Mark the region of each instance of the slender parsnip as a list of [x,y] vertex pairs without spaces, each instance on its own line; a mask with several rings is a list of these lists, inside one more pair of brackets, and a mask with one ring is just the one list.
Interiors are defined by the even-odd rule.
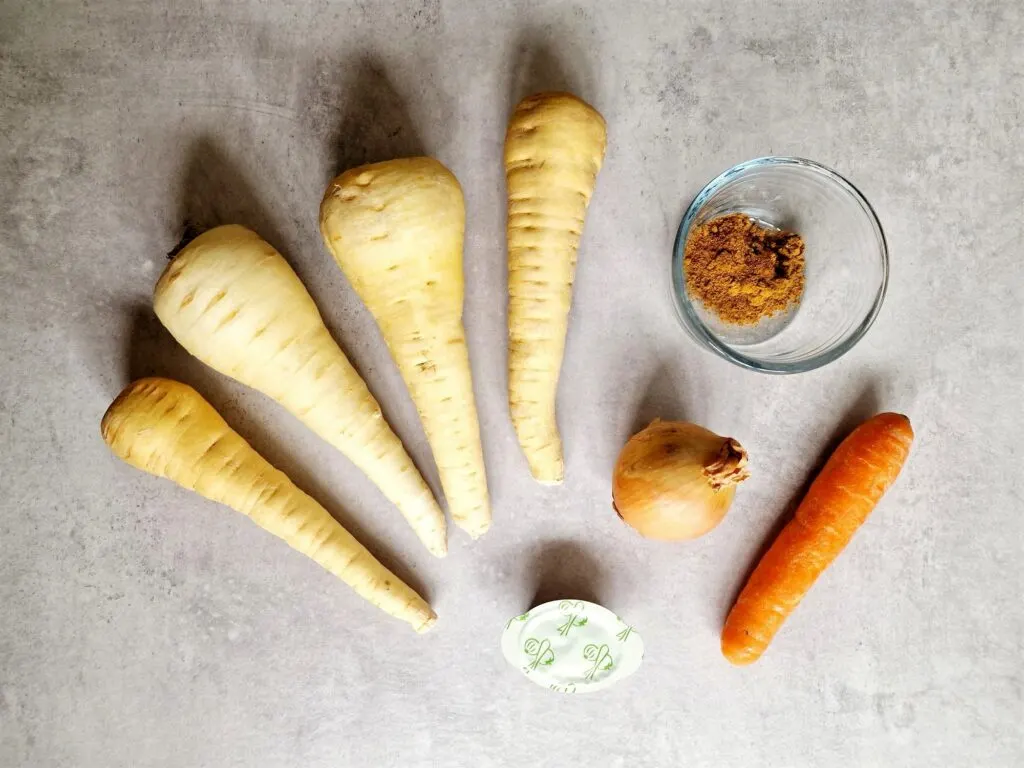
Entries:
[[595,109],[569,93],[542,93],[525,98],[516,107],[508,125],[504,153],[508,198],[507,232],[509,264],[509,398],[512,421],[533,476],[542,483],[561,483],[564,473],[562,446],[556,420],[555,402],[564,349],[578,251],[585,215],[607,147],[605,121]]
[[914,434],[906,416],[892,413],[882,413],[871,418],[852,432],[837,448],[813,482],[791,521],[787,524],[753,571],[726,620],[721,639],[722,652],[729,661],[738,665],[750,664],[760,658],[779,629],[819,577],[844,549],[898,475],[908,456]]
[[215,228],[197,237],[174,258],[157,283],[154,295],[155,312],[174,337],[193,355],[216,370],[272,397],[346,456],[369,477],[400,510],[421,540],[434,555],[443,556],[447,551],[446,526],[443,513],[398,438],[385,421],[376,400],[330,334],[306,288],[282,256],[255,233],[241,226],[230,225]]
[[453,521],[476,538],[488,529],[491,517],[469,359],[462,319],[464,290],[463,249],[465,214],[462,190],[452,173],[435,159],[422,157],[395,160],[352,169],[335,178],[327,189],[320,208],[320,225],[325,244],[377,322],[417,407],[434,455]]
[[426,632],[437,619],[429,605],[414,591],[382,565],[317,502],[295,486],[285,474],[273,467],[224,421],[217,411],[191,387],[169,379],[145,378],[132,383],[118,396],[101,420],[102,437],[117,456],[138,469],[168,479],[243,514],[350,585],[359,595],[393,616],[409,623],[418,632]]

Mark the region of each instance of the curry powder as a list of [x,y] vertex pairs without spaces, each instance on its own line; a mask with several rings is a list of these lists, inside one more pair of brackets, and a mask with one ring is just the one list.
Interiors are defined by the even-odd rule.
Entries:
[[687,241],[684,254],[684,271],[687,292],[726,323],[743,326],[754,325],[764,318],[784,311],[799,302],[804,289],[804,241],[799,234],[766,228],[744,214],[729,214],[706,221],[692,230]]

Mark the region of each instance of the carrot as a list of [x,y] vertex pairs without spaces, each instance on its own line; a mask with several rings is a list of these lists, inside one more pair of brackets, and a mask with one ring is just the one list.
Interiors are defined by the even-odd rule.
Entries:
[[217,411],[191,387],[169,379],[145,378],[130,384],[109,407],[100,424],[103,438],[117,456],[138,469],[172,481],[207,498],[233,508],[346,582],[362,597],[388,613],[411,624],[417,632],[426,632],[437,619],[427,602],[380,563],[318,503],[294,485],[286,475],[272,466],[224,421]]
[[491,515],[469,359],[462,319],[464,291],[463,254],[465,211],[462,189],[452,173],[435,159],[422,157],[393,160],[348,170],[331,182],[321,203],[320,226],[326,247],[375,318],[418,410],[437,465],[454,523],[476,538],[489,528]]
[[447,552],[445,516],[400,441],[388,425],[367,386],[331,336],[307,290],[283,257],[257,234],[241,226],[230,225],[214,228],[192,241],[170,263],[156,285],[153,302],[157,316],[183,347],[207,365],[273,398],[351,460],[396,505],[426,547],[438,557]]
[[504,154],[508,196],[507,234],[509,261],[509,399],[512,422],[533,476],[542,483],[555,484],[563,480],[564,463],[555,410],[558,382],[564,351],[578,249],[586,212],[604,156],[606,145],[606,126],[603,117],[589,105],[568,93],[542,93],[527,97],[515,108],[507,129]]
[[723,654],[732,664],[743,665],[756,661],[766,649],[773,637],[819,577],[847,545],[899,473],[909,453],[913,437],[911,425],[905,415],[883,413],[873,417],[854,430],[837,448],[813,482],[795,514],[757,565],[728,616],[723,630],[721,644]]

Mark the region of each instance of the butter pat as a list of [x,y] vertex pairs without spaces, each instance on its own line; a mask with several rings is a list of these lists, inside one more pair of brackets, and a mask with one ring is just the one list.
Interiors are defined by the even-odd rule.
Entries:
[[644,649],[642,639],[633,627],[604,607],[587,601],[564,599],[543,604],[507,621],[501,640],[502,653],[508,662],[537,684],[560,693],[586,693],[604,689],[632,674],[641,665]]

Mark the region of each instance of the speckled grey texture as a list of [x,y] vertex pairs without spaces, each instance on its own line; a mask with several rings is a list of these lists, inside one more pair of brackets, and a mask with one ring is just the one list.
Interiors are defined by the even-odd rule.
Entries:
[[[470,2],[65,2],[12,0],[0,9],[0,765],[48,768],[224,766],[1007,766],[1024,764],[1021,409],[1024,201],[1022,5],[1015,0],[952,2]],[[288,256],[419,462],[432,466],[416,416],[370,318],[320,245],[315,213],[325,181],[340,167],[417,151],[436,155],[458,175],[467,195],[466,316],[495,514],[493,531],[474,545],[456,531],[448,560],[435,562],[367,480],[278,407],[192,362],[152,317],[149,291],[187,221],[196,226],[232,221],[252,226]],[[677,328],[666,287],[670,245],[683,208],[706,180],[740,160],[770,153],[805,155],[841,170],[879,210],[894,260],[889,295],[875,328],[847,358],[813,374],[775,379],[742,371],[699,350]],[[559,408],[567,455],[567,484],[545,489],[530,481],[505,406],[504,193],[499,147],[514,98],[545,86],[573,88],[607,116],[610,144],[584,237]],[[97,435],[101,412],[131,375],[166,373],[196,385],[240,431],[429,596],[441,617],[434,633],[419,638],[242,518],[115,461]],[[754,668],[730,669],[717,650],[722,619],[748,567],[837,434],[877,408],[908,412],[919,437],[905,475]],[[611,463],[631,428],[654,416],[687,417],[743,441],[753,470],[723,526],[691,545],[647,544],[621,525],[609,507]],[[642,630],[648,657],[635,677],[600,696],[567,699],[532,686],[502,661],[497,642],[503,622],[541,597],[572,593],[602,601]]]

